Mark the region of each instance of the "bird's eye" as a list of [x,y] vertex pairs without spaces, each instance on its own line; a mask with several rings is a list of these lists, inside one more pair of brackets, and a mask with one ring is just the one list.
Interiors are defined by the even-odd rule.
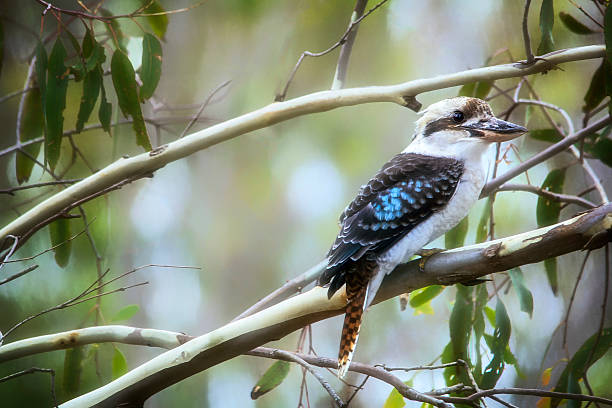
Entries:
[[463,122],[465,118],[463,112],[459,111],[455,111],[452,116],[453,121],[457,123],[459,123]]

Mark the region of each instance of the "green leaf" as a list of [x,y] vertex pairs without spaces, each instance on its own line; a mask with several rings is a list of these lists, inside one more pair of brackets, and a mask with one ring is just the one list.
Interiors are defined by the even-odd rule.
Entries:
[[558,283],[557,266],[557,262],[556,258],[549,258],[544,260],[544,265],[548,281],[552,291],[555,296],[558,294]]
[[[488,291],[486,285],[480,285],[476,287],[476,300],[474,308],[473,320],[474,340],[474,345],[480,345],[485,329],[484,310],[488,301]],[[482,372],[482,355],[480,346],[475,346],[475,362],[473,372],[475,378],[477,382],[481,382]]]
[[126,54],[120,50],[114,52],[111,62],[111,73],[114,86],[118,99],[119,106],[125,117],[131,116],[133,121],[133,128],[136,134],[136,138],[137,144],[141,146],[146,150],[151,150],[151,146],[139,102],[137,84],[135,78],[135,72]]
[[65,267],[69,261],[71,250],[72,241],[70,240],[71,232],[70,220],[66,218],[60,218],[49,225],[50,237],[52,246],[57,246],[54,250],[56,264],[61,267]]
[[[473,297],[472,297],[474,288],[461,285],[456,285],[457,291],[454,307],[451,312],[449,323],[450,335],[453,355],[452,360],[462,359],[469,363],[470,360],[468,350],[469,341],[472,329],[472,317],[474,308]],[[463,369],[458,367],[452,367],[455,371],[455,379],[461,382],[468,383],[469,379]]]
[[102,81],[102,69],[95,69],[86,73],[83,83],[83,88],[79,110],[77,118],[76,129],[77,132],[81,132],[85,124],[89,118],[93,110],[99,94]]
[[478,224],[476,234],[476,243],[484,242],[487,238],[488,234],[489,221],[490,213],[490,200],[491,199],[487,198]]
[[593,147],[589,148],[589,152],[596,158],[600,160],[605,164],[610,167],[612,167],[612,141],[606,137],[599,137]]
[[[125,36],[120,27],[118,19],[111,19],[109,24],[104,24],[107,30],[110,37],[114,43],[117,48],[127,52],[126,46],[127,44],[127,40]],[[114,14],[108,10],[104,8],[100,8],[99,13],[105,17],[109,17]]]
[[[597,361],[605,355],[612,346],[612,328],[605,328],[602,332],[600,336],[596,333],[583,343],[581,347],[576,352],[571,359],[560,376],[554,389],[557,392],[570,392],[570,386],[572,381],[576,381],[586,374],[589,368]],[[550,407],[554,408],[558,406],[561,401],[557,399],[552,399]]]
[[127,373],[128,369],[126,358],[119,348],[115,347],[114,349],[114,353],[112,361],[112,370],[111,368],[112,376],[113,381],[118,378]]
[[251,398],[254,400],[260,397],[280,385],[286,377],[289,372],[290,366],[289,362],[279,360],[272,364],[253,388],[251,392]]
[[[560,203],[548,199],[544,197],[540,196],[538,200],[536,211],[536,215],[538,226],[542,227],[554,224],[559,222],[560,210]],[[550,172],[545,179],[541,187],[542,189],[556,193],[562,193],[565,179],[566,168],[561,169],[555,169]]]
[[[44,119],[41,98],[40,88],[34,88],[24,96],[22,109],[18,124],[18,130],[19,141],[23,143],[41,136],[44,134]],[[18,184],[21,184],[29,179],[35,162],[19,150],[16,156],[16,172]],[[40,152],[41,144],[37,143],[21,148],[31,156],[36,158]]]
[[541,41],[538,47],[537,51],[538,55],[545,54],[553,50],[554,42],[552,34],[552,30],[554,23],[554,13],[553,0],[543,0],[542,5],[540,11],[540,20],[539,24],[541,33]]
[[559,15],[561,21],[568,29],[574,33],[584,35],[590,34],[594,34],[595,32],[568,13],[564,12],[560,12]]
[[46,87],[45,104],[45,118],[46,122],[45,147],[45,160],[51,169],[54,169],[59,159],[63,132],[63,123],[64,119],[63,114],[66,104],[66,95],[69,69],[65,66],[64,61],[66,57],[66,51],[60,39],[58,38],[51,52],[48,62],[48,74]]
[[65,353],[63,372],[63,378],[62,385],[64,390],[69,398],[76,397],[79,393],[79,389],[81,380],[82,368],[82,362],[84,357],[85,347],[83,346],[78,346],[67,349]]
[[104,48],[96,41],[94,36],[88,28],[83,39],[82,48],[83,52],[83,56],[85,59],[85,70],[88,72],[93,70],[102,64],[106,59]]
[[[165,34],[167,30],[168,22],[168,16],[164,14],[164,15],[147,16],[146,19],[149,24],[155,35],[165,41]],[[143,9],[143,14],[153,14],[164,13],[165,9],[160,5],[158,1],[151,2],[144,0],[143,3],[150,3],[144,11]]]
[[142,81],[142,86],[140,90],[140,101],[142,102],[152,96],[159,82],[161,74],[162,58],[162,49],[159,40],[154,36],[146,32],[143,38],[143,47],[142,62],[140,70],[140,77]]
[[556,143],[562,140],[564,138],[554,129],[539,129],[535,130],[530,130],[528,134],[532,138],[536,140],[552,143]]
[[504,359],[511,332],[511,324],[504,305],[502,301],[498,299],[495,314],[495,326],[494,335],[489,339],[489,344],[493,357],[483,373],[482,379],[480,387],[484,389],[489,389],[494,387],[503,372],[505,366]]
[[139,306],[136,304],[131,304],[133,305],[128,305],[123,308],[117,312],[117,313],[111,320],[111,322],[115,322],[128,320],[134,316],[139,310]]
[[593,110],[602,102],[606,95],[605,80],[605,68],[606,62],[602,60],[602,63],[594,73],[591,80],[589,87],[584,97],[584,105],[582,109],[585,113]]
[[101,89],[100,104],[98,114],[99,121],[105,131],[110,134],[111,130],[110,124],[112,111],[112,104],[106,100],[106,94],[103,82],[102,82],[100,87]]
[[410,293],[410,298],[409,303],[412,308],[417,308],[429,302],[443,291],[445,287],[441,285],[432,285],[421,289],[414,291]]
[[495,326],[495,318],[496,320],[495,314],[496,316],[495,310],[494,310],[490,307],[486,306],[484,310],[487,319],[492,326]]
[[406,404],[406,403],[402,395],[398,392],[396,388],[393,388],[383,405],[383,408],[403,408]]
[[518,296],[521,311],[528,313],[531,319],[533,312],[533,298],[532,294],[526,286],[525,287],[523,274],[519,266],[508,271],[512,284],[516,291]]
[[482,99],[486,98],[492,88],[494,81],[481,81],[479,82],[474,82],[466,84],[461,87],[459,92],[459,96],[476,97]]
[[454,227],[448,231],[445,235],[445,248],[450,249],[460,247],[463,245],[468,231],[469,223],[468,216],[466,216]]
[[[396,388],[393,388],[389,395],[385,401],[383,408],[400,408],[405,407],[406,403],[403,396],[398,392]],[[407,385],[411,387],[412,385],[412,380],[403,382]]]

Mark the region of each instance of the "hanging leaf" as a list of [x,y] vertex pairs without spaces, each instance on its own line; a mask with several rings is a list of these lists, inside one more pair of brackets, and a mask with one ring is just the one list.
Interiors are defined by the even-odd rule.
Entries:
[[[472,297],[474,288],[461,285],[456,285],[457,291],[454,307],[451,312],[449,323],[450,335],[450,342],[452,349],[452,361],[459,359],[470,362],[468,350],[469,341],[472,329],[472,318],[474,307],[473,299]],[[468,383],[469,379],[462,368],[458,367],[451,367],[455,373],[454,380],[460,382]]]
[[143,47],[142,62],[140,70],[140,77],[142,81],[142,86],[140,89],[140,101],[143,102],[152,96],[159,82],[161,74],[162,56],[162,49],[159,40],[154,36],[146,32],[143,38]]
[[[44,121],[40,88],[34,88],[23,97],[17,129],[19,140],[22,143],[40,137],[44,134]],[[21,184],[29,179],[35,163],[29,156],[36,158],[40,152],[41,144],[35,143],[22,148],[28,155],[24,154],[19,150],[16,156],[16,174],[18,183]]]
[[584,105],[582,109],[585,113],[592,111],[594,109],[602,102],[606,95],[605,80],[605,73],[604,75],[606,61],[602,61],[602,63],[594,73],[591,80],[589,87],[584,97]]
[[45,104],[45,118],[46,122],[45,143],[45,161],[53,171],[59,159],[63,132],[63,123],[64,119],[63,114],[66,104],[66,95],[69,71],[64,63],[66,56],[66,51],[60,39],[58,38],[51,52],[48,62],[48,74],[46,87]]
[[[166,14],[147,16],[146,19],[156,36],[164,40],[167,29],[168,23],[168,17]],[[142,14],[156,14],[165,13],[165,9],[160,5],[158,1],[147,1],[145,0],[141,2],[148,5]]]
[[557,262],[557,258],[549,258],[544,260],[544,265],[548,281],[552,291],[556,297],[558,293],[558,285]]
[[283,382],[289,372],[290,366],[289,362],[279,360],[272,364],[268,370],[264,374],[253,388],[251,392],[251,398],[254,400],[274,389]]
[[461,87],[459,92],[459,96],[476,97],[482,99],[486,98],[492,88],[494,81],[480,81],[466,84]]
[[111,322],[116,322],[128,320],[134,316],[139,310],[139,306],[136,304],[131,304],[133,305],[128,305],[123,308],[117,312],[117,313],[111,320]]
[[[536,211],[536,215],[538,226],[542,227],[554,224],[559,222],[560,210],[560,203],[548,199],[544,197],[540,196],[538,200]],[[550,172],[545,179],[541,187],[542,189],[556,193],[562,193],[564,184],[566,169],[555,169]]]
[[100,87],[101,89],[100,104],[98,113],[98,117],[103,129],[110,135],[111,131],[110,123],[111,119],[112,109],[112,104],[106,100],[106,94],[103,82],[102,82]]
[[475,93],[476,86],[477,82],[472,82],[470,83],[464,84],[460,89],[458,95],[459,96],[473,97]]
[[554,129],[539,129],[535,130],[530,130],[528,134],[532,138],[536,140],[552,143],[556,143],[562,140],[564,138]]
[[111,73],[114,86],[118,99],[119,106],[125,117],[131,116],[133,121],[133,128],[136,134],[136,138],[137,144],[141,146],[146,150],[151,150],[151,146],[149,138],[139,102],[137,84],[135,78],[135,73],[130,61],[126,54],[120,50],[114,52],[111,62]]
[[540,11],[540,20],[539,24],[541,33],[541,41],[538,47],[537,51],[538,55],[542,55],[552,51],[554,46],[554,42],[552,32],[553,27],[554,23],[554,13],[553,0],[543,0],[542,5]]
[[586,35],[590,34],[594,34],[595,32],[572,16],[571,14],[564,12],[560,12],[559,15],[561,22],[571,31],[577,34]]
[[504,305],[502,301],[498,299],[495,314],[495,328],[494,333],[490,347],[493,357],[490,363],[485,369],[480,386],[484,389],[489,389],[494,387],[503,372],[505,364],[504,357],[508,345],[511,332],[511,324]]
[[484,204],[483,212],[480,219],[477,227],[476,236],[476,243],[484,242],[487,238],[488,234],[489,221],[490,215],[490,200],[488,197]]
[[127,373],[128,369],[126,358],[119,348],[114,347],[114,353],[112,361],[112,365],[111,369],[112,375],[112,379],[114,380],[118,378]]
[[552,371],[553,367],[549,367],[542,372],[541,378],[541,382],[543,386],[547,386],[550,382]]
[[71,231],[70,220],[66,218],[60,218],[49,225],[50,237],[52,246],[57,246],[54,250],[55,260],[59,267],[65,267],[69,261],[72,243],[70,239],[71,235]]
[[434,298],[444,291],[445,287],[441,285],[432,285],[421,289],[414,291],[410,293],[410,298],[409,302],[410,306],[416,309],[417,308],[429,302]]
[[606,137],[599,137],[593,147],[589,148],[588,152],[608,166],[612,168],[612,141]]
[[62,385],[64,390],[70,399],[79,395],[79,390],[82,371],[82,362],[84,357],[85,347],[83,346],[77,346],[66,350],[65,354],[63,372],[63,378]]
[[469,223],[468,216],[466,216],[453,228],[445,234],[445,248],[450,249],[460,247],[463,245],[468,231]]
[[[571,392],[570,388],[573,381],[576,381],[584,376],[592,365],[605,355],[612,346],[612,328],[607,328],[602,331],[600,336],[596,333],[587,340],[581,346],[571,359],[559,378],[553,391],[560,392]],[[555,408],[560,404],[561,400],[557,399],[552,399],[550,407]]]
[[93,110],[99,94],[102,81],[102,73],[101,69],[95,69],[86,73],[83,83],[83,88],[79,110],[77,118],[76,129],[77,132],[81,132],[85,124],[89,118]]
[[[382,407],[385,408],[403,408],[406,404],[403,396],[398,392],[396,388],[393,388]],[[412,380],[403,382],[410,387],[412,387]]]
[[[479,345],[484,334],[485,329],[484,310],[488,301],[488,291],[486,285],[480,285],[476,287],[476,299],[474,309],[473,319],[474,343]],[[475,347],[475,359],[473,371],[473,375],[478,383],[482,380],[482,358],[481,347]]]
[[525,287],[523,274],[519,266],[508,271],[512,284],[516,291],[518,296],[521,311],[528,313],[531,319],[533,312],[533,298],[532,294],[526,286]]

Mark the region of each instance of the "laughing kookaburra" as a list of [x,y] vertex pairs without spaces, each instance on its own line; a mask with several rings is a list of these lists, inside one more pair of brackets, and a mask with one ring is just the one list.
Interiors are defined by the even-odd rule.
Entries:
[[321,285],[329,284],[329,298],[346,283],[347,303],[339,353],[339,376],[345,376],[357,341],[363,313],[373,300],[385,276],[399,264],[407,261],[427,244],[452,228],[467,215],[470,209],[478,199],[486,179],[490,158],[486,151],[492,143],[511,140],[526,132],[525,128],[494,117],[488,104],[477,98],[458,97],[441,101],[428,107],[416,122],[415,137],[405,150],[391,159],[361,190],[340,216],[341,229],[328,254],[328,266],[319,279]]

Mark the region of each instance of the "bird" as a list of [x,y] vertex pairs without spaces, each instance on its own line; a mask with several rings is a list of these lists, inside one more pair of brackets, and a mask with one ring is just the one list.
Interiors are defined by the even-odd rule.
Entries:
[[486,153],[491,144],[512,140],[528,131],[525,127],[495,117],[488,103],[481,99],[469,97],[455,97],[434,103],[424,110],[416,123],[414,136],[410,144],[400,153],[391,158],[361,189],[340,216],[340,230],[327,255],[327,265],[317,281],[320,286],[329,285],[327,293],[329,299],[345,284],[347,301],[338,357],[338,376],[342,378],[346,375],[355,349],[364,312],[371,304],[384,278],[399,264],[406,262],[426,245],[452,228],[462,220],[479,197],[486,180],[491,155]]

